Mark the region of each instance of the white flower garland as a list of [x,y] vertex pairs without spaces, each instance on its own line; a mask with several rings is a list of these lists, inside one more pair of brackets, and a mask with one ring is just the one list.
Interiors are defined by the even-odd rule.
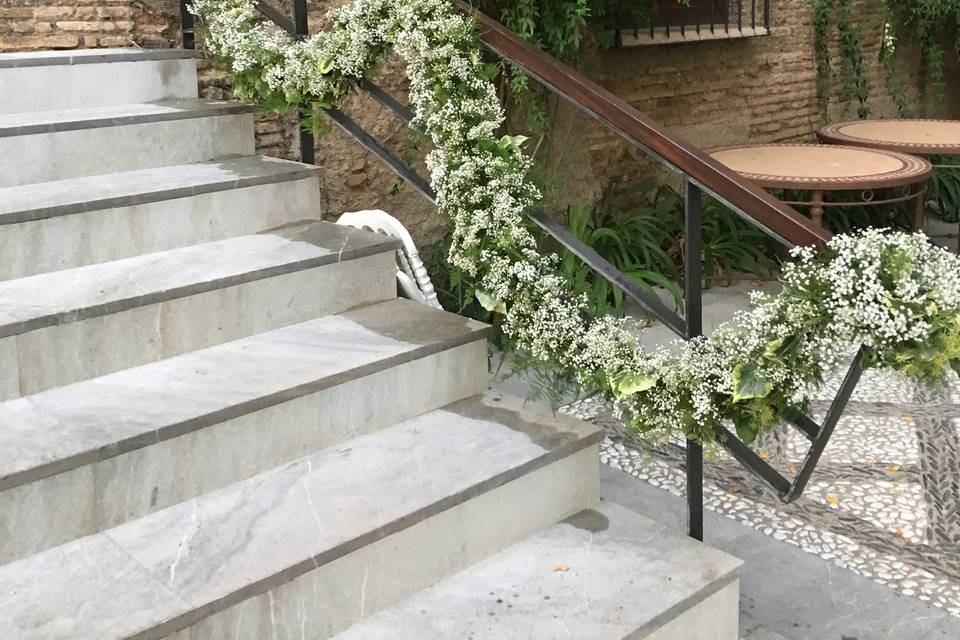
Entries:
[[444,0],[355,0],[330,12],[332,27],[301,42],[255,18],[255,0],[194,0],[192,8],[206,28],[206,46],[229,67],[237,95],[276,110],[299,108],[314,111],[337,104],[391,47],[406,61],[416,125],[428,132],[434,147],[426,159],[440,210],[454,225],[449,261],[479,280],[485,305],[504,314],[504,330],[529,357],[572,370],[587,388],[611,395],[636,429],[676,432],[710,443],[719,424],[731,420],[746,441],[775,424],[791,407],[804,408],[816,387],[862,343],[872,348],[868,365],[891,367],[919,379],[937,380],[952,366],[960,372],[960,263],[955,256],[930,245],[923,236],[872,230],[835,237],[818,257],[810,247],[793,252],[798,261],[784,268],[782,295],[753,297],[755,308],[716,330],[711,338],[676,343],[647,354],[617,318],[587,319],[585,301],[570,296],[568,283],[557,273],[557,256],[538,252],[536,240],[522,222],[540,195],[526,176],[531,163],[521,150],[523,138],[493,136],[505,116],[478,48],[473,21]]

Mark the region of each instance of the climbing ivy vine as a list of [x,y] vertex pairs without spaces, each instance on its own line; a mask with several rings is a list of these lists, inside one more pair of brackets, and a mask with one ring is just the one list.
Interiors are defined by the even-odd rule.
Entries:
[[[898,78],[895,53],[900,45],[910,43],[918,48],[920,55],[920,70],[915,74],[917,91],[921,104],[942,103],[945,95],[947,55],[956,55],[960,60],[960,0],[883,0],[883,38],[879,61],[883,66],[887,89],[901,116],[912,116],[904,88]],[[844,102],[857,104],[857,113],[860,118],[870,117],[869,86],[861,41],[853,14],[853,0],[808,0],[813,10],[814,48],[818,79],[817,85],[818,101],[822,114],[826,114],[835,75],[830,49],[832,26],[836,28],[842,63],[838,74]]]
[[853,16],[853,0],[809,0],[814,12],[814,50],[817,67],[817,87],[818,101],[822,113],[826,116],[829,104],[834,78],[834,69],[830,51],[831,29],[835,17],[841,60],[839,78],[841,82],[843,99],[846,104],[857,102],[857,116],[865,119],[872,113],[868,104],[870,90],[860,38]]
[[952,49],[949,53],[960,58],[960,34],[957,29],[960,24],[960,0],[886,0],[889,22],[892,27],[893,47],[899,42],[910,42],[919,48],[921,69],[917,77],[917,87],[922,101],[929,99],[939,103],[943,100],[946,87],[945,75],[947,48]]
[[[474,0],[473,4],[488,13],[498,16],[500,22],[550,55],[566,63],[577,66],[582,62],[584,51],[588,43],[601,50],[613,45],[610,35],[617,29],[647,25],[655,13],[657,4],[656,0]],[[528,76],[509,64],[504,63],[505,77],[514,100],[523,108],[526,120],[533,132],[542,133],[548,130],[545,95],[539,87],[532,85]],[[689,0],[672,0],[682,5],[689,5]]]

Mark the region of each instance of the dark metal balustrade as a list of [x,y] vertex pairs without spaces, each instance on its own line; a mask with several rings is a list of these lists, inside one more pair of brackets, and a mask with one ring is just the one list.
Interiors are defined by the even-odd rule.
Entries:
[[637,19],[631,24],[620,25],[615,31],[616,42],[622,45],[653,44],[688,40],[733,38],[769,34],[771,15],[770,0],[690,0],[685,6],[674,0],[660,0],[654,4],[654,10],[651,16],[644,16],[641,24]]
[[[575,237],[552,216],[542,211],[530,212],[531,219],[547,233],[681,337],[688,340],[702,335],[702,259],[690,259],[702,255],[701,217],[703,193],[716,198],[742,217],[787,247],[820,244],[830,239],[830,232],[709,157],[699,149],[667,131],[620,98],[540,50],[462,0],[453,0],[455,5],[476,18],[482,43],[488,50],[515,65],[557,95],[683,177],[685,197],[684,248],[685,257],[684,315],[674,312],[655,297],[641,290],[633,281]],[[811,447],[801,468],[793,480],[785,478],[732,433],[722,428],[718,440],[738,461],[775,490],[786,503],[798,498],[802,493],[860,377],[866,350],[860,349],[822,425],[799,413],[789,421],[811,441]],[[435,193],[426,181],[340,109],[327,109],[329,118],[425,197],[435,202]],[[702,446],[688,439],[686,450],[689,535],[703,540]],[[306,0],[293,0],[293,20],[261,0],[257,5],[259,12],[296,37],[303,38],[308,32]],[[367,79],[359,87],[409,125],[413,115],[410,110]],[[314,137],[306,131],[301,132],[301,160],[313,163]],[[184,47],[193,46],[193,18],[183,10]],[[763,2],[766,17],[769,13],[769,2]],[[740,11],[742,1],[731,4]]]

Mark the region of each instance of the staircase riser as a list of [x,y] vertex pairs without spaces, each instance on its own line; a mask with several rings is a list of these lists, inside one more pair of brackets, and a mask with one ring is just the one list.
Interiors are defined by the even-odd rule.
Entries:
[[5,162],[0,169],[0,187],[34,183],[195,162],[233,155],[250,155],[254,154],[253,114],[244,113],[115,126],[100,126],[92,128],[17,136],[0,137],[0,158],[16,158],[17,162]]
[[28,331],[0,340],[0,390],[7,393],[6,399],[29,394],[151,362],[303,321],[396,297],[396,267],[393,252],[387,252],[348,261],[285,274],[67,323]]
[[149,102],[169,98],[195,98],[199,95],[195,60],[184,59],[43,66],[0,69],[0,93],[4,98],[0,105],[0,113],[18,113]]
[[676,640],[680,638],[687,640],[737,640],[739,636],[739,624],[740,590],[739,579],[734,581],[680,614],[652,633],[634,634],[629,635],[628,640]]
[[180,633],[159,629],[138,639],[204,640],[223,637],[233,640],[295,640],[328,638],[358,621],[470,565],[599,500],[598,449],[592,446],[461,504],[320,567],[266,593],[255,596],[209,616]]
[[0,226],[0,255],[5,256],[0,266],[0,280],[10,279],[119,259],[259,232],[292,222],[320,218],[319,178],[312,178],[234,189],[162,201],[98,210]]
[[95,533],[263,472],[310,453],[485,391],[487,386],[487,342],[476,341],[364,376],[302,397],[235,418],[124,454],[11,489],[0,494],[0,565],[89,534]]

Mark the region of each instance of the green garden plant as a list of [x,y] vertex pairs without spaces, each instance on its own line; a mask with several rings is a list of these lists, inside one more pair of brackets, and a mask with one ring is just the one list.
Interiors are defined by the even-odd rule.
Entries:
[[[685,258],[682,254],[684,209],[683,194],[668,185],[657,185],[651,179],[632,184],[611,183],[598,203],[585,207],[569,206],[567,212],[567,226],[576,237],[592,248],[649,293],[656,294],[659,289],[672,297],[677,308],[683,307],[682,283]],[[707,286],[730,278],[733,274],[740,273],[768,276],[776,270],[775,252],[763,232],[743,221],[724,205],[711,198],[706,198],[702,209],[703,265]],[[561,273],[571,282],[572,292],[585,294],[593,314],[621,313],[623,293],[568,251],[562,251]]]
[[931,98],[936,103],[942,103],[945,95],[946,82],[945,73],[947,55],[960,56],[960,0],[885,0],[888,14],[888,21],[891,26],[891,46],[894,50],[898,43],[911,43],[919,49],[921,58],[921,67],[916,80],[922,103]]
[[[910,117],[914,111],[909,106],[896,69],[896,52],[901,43],[915,45],[920,51],[920,70],[913,74],[921,105],[944,103],[946,84],[946,55],[956,55],[960,60],[960,0],[882,0],[884,8],[884,30],[879,62],[883,65],[886,85],[901,117]],[[829,46],[831,26],[836,22],[842,66],[840,73],[844,99],[848,102],[857,101],[859,118],[870,117],[869,88],[866,73],[866,67],[856,23],[853,0],[808,0],[813,10],[814,48],[818,77],[818,98],[822,113],[826,114],[834,76]]]
[[949,222],[960,222],[960,156],[935,156],[928,158],[936,167],[928,184],[927,202],[931,205],[936,214]]

